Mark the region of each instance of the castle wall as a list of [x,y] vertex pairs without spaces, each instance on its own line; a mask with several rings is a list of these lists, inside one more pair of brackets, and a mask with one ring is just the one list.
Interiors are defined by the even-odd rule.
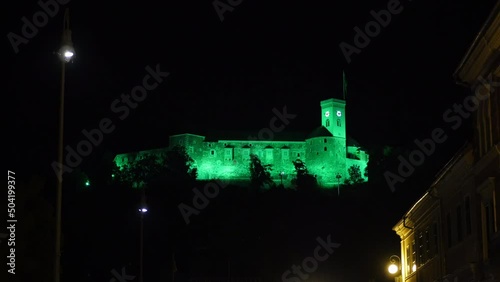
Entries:
[[250,155],[254,154],[258,156],[263,165],[272,164],[272,178],[280,178],[280,172],[284,172],[284,178],[288,178],[291,175],[295,175],[295,169],[292,162],[298,158],[305,160],[306,151],[305,142],[290,142],[268,141],[237,141],[221,140],[217,142],[204,142],[202,145],[202,156],[196,160],[199,174],[199,179],[248,179],[250,176],[249,168],[250,164]]
[[345,139],[341,138],[327,137],[315,137],[307,140],[308,152],[306,155],[308,160],[307,166],[311,174],[315,175],[320,183],[332,183],[337,181],[336,175],[339,174],[344,177],[346,170],[346,152]]

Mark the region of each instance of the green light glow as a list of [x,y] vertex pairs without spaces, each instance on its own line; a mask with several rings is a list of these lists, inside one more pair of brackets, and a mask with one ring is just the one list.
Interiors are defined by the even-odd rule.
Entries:
[[90,182],[88,179],[85,183],[85,187],[86,185],[87,187],[90,186]]
[[[292,161],[299,159],[306,163],[309,173],[316,176],[319,184],[324,187],[335,187],[349,178],[348,169],[353,166],[358,166],[363,173],[368,163],[368,153],[355,146],[348,146],[347,141],[345,111],[345,100],[328,99],[321,102],[321,126],[312,133],[309,138],[299,141],[270,141],[248,140],[226,140],[222,139],[212,142],[206,141],[204,136],[192,134],[182,134],[170,136],[170,147],[177,145],[182,145],[194,161],[198,170],[198,180],[218,179],[231,180],[250,180],[250,154],[256,154],[264,165],[272,165],[271,176],[277,184],[283,182],[284,186],[289,186],[290,182],[297,175]],[[116,166],[121,167],[143,152],[117,155],[115,160]],[[369,180],[361,172],[364,181]],[[255,132],[249,132],[250,136]]]

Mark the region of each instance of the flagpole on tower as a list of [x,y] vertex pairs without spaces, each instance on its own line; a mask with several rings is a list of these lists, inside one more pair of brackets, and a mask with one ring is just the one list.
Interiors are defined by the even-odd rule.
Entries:
[[346,98],[347,88],[347,82],[345,74],[345,71],[343,71],[343,100],[347,99]]

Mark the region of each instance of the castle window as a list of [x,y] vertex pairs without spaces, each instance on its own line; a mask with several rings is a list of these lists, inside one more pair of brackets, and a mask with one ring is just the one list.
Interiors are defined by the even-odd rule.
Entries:
[[188,153],[191,154],[195,153],[194,152],[194,149],[191,145],[188,149]]
[[216,153],[215,155],[215,150],[210,150],[210,155],[213,157],[215,157]]
[[324,151],[327,151],[327,147],[324,147]]
[[243,148],[242,151],[242,159],[246,161],[246,160],[250,160],[250,149],[248,148]]
[[300,157],[300,153],[297,153],[297,157],[301,158]]
[[233,148],[226,148],[224,149],[225,151],[225,160],[230,161],[234,160],[233,159]]
[[330,121],[328,118],[326,121],[326,125],[324,126],[329,127],[330,125]]
[[325,143],[327,143],[327,139],[325,137],[324,142]]
[[339,119],[337,119],[337,126],[339,126],[340,128],[341,124],[341,120]]
[[282,149],[282,160],[287,161],[289,160],[289,150],[287,149]]
[[265,154],[266,158],[266,162],[272,162],[273,160],[273,149],[267,148],[266,150],[265,148],[266,156]]

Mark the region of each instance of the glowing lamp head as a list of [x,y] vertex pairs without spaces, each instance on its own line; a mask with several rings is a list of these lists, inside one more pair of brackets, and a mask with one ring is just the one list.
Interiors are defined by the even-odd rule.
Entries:
[[141,208],[140,207],[139,212],[144,213],[146,213],[148,211],[147,208]]
[[390,274],[395,274],[399,271],[399,267],[395,264],[393,263],[389,265],[388,270]]
[[65,51],[64,56],[66,59],[71,59],[73,57],[74,53],[71,51]]
[[390,274],[393,275],[397,274],[400,270],[400,265],[401,261],[399,257],[400,256],[394,255],[393,254],[390,258],[390,262],[388,267],[387,269]]
[[59,53],[61,57],[61,59],[65,62],[70,62],[73,57],[75,53],[74,48],[70,45],[65,45],[63,46],[62,46]]

